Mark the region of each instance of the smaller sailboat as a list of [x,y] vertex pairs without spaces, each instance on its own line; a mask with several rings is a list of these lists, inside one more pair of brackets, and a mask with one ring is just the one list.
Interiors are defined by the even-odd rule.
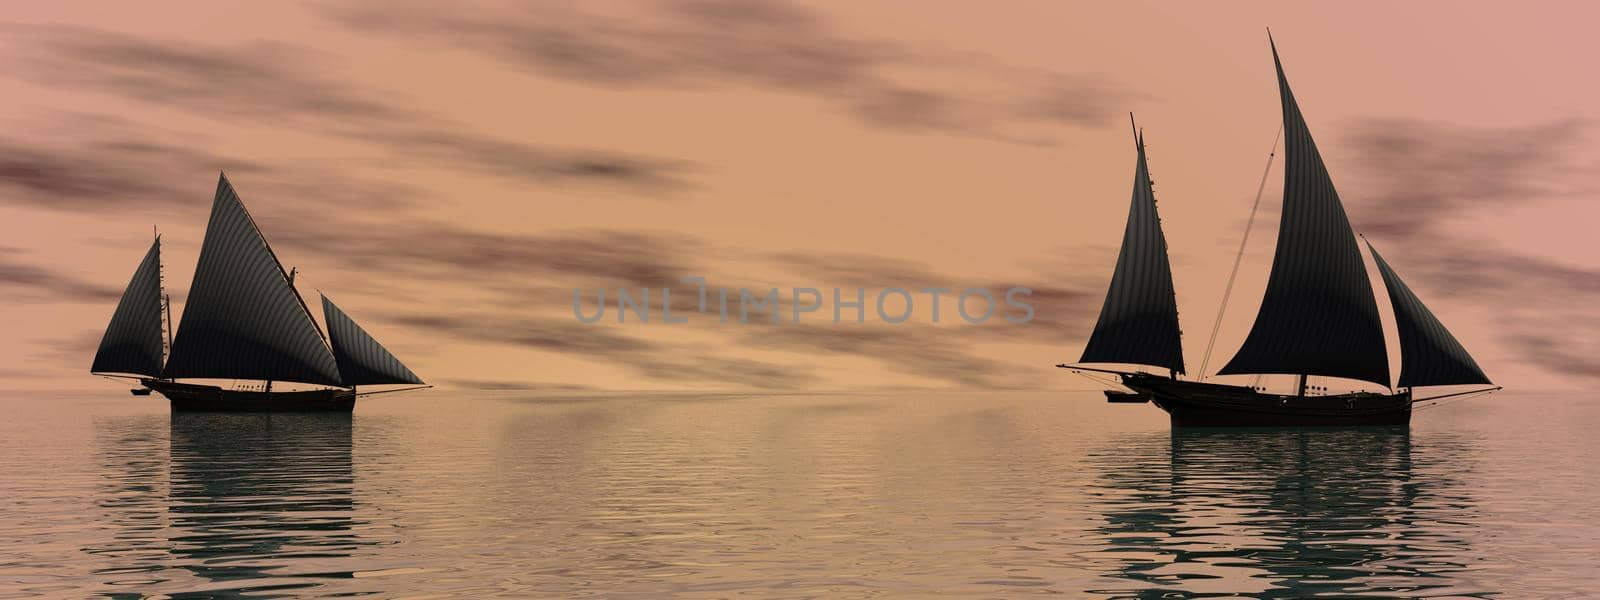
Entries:
[[[427,385],[326,296],[321,297],[328,334],[326,339],[294,285],[294,271],[285,271],[224,174],[220,177],[188,300],[174,335],[169,298],[163,291],[159,235],[138,266],[108,325],[90,370],[95,374],[135,377],[142,386],[131,391],[137,396],[158,392],[170,399],[174,411],[302,412],[307,411],[350,412],[358,396],[384,392],[357,393],[356,385]],[[311,384],[313,389],[273,390],[274,381]],[[234,380],[234,386],[182,382],[178,379]]]
[[[1292,374],[1298,379],[1294,394],[1270,393],[1260,386],[1227,385],[1180,378],[1185,372],[1177,309],[1166,244],[1149,177],[1142,133],[1135,129],[1137,160],[1132,203],[1120,253],[1105,302],[1079,363],[1058,365],[1068,369],[1113,374],[1128,391],[1106,390],[1108,402],[1152,403],[1169,413],[1174,427],[1399,425],[1409,423],[1415,402],[1501,389],[1496,387],[1422,398],[1412,396],[1416,386],[1490,385],[1490,381],[1467,352],[1370,244],[1368,248],[1386,287],[1398,329],[1402,365],[1397,392],[1390,382],[1389,362],[1378,309],[1356,237],[1290,87],[1274,46],[1272,51],[1280,90],[1286,161],[1283,201],[1275,256],[1264,297],[1252,329],[1238,352],[1217,374]],[[1308,385],[1310,375],[1382,384],[1388,391],[1324,394],[1322,387]],[[1099,363],[1156,367],[1166,374],[1082,365]]]

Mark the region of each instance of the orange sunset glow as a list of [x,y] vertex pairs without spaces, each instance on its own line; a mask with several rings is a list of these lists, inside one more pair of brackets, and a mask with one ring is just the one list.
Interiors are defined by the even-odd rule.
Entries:
[[[9,306],[0,384],[24,390],[107,387],[83,372],[129,273],[159,227],[174,313],[181,314],[218,172],[226,172],[302,291],[324,290],[423,377],[444,387],[489,389],[798,391],[903,388],[1081,389],[1091,385],[1051,366],[1078,357],[1101,304],[1123,228],[1134,161],[1128,113],[1144,128],[1182,318],[1186,362],[1197,370],[1280,117],[1265,27],[1270,25],[1296,93],[1355,228],[1376,244],[1499,384],[1522,389],[1575,388],[1600,378],[1593,250],[1596,81],[1587,74],[1597,8],[1580,4],[1373,3],[1368,10],[1281,3],[1117,4],[800,3],[710,2],[471,4],[439,16],[424,3],[198,4],[156,15],[139,5],[43,4],[9,7],[0,26],[0,121],[0,291]],[[671,287],[674,306],[688,306],[696,291],[688,276],[731,290],[867,288],[868,322],[831,323],[829,303],[797,322],[732,324],[694,313],[686,324],[583,322],[573,316],[572,292]],[[948,302],[938,325],[921,304],[908,322],[889,326],[870,313],[877,289],[1030,287],[1033,321],[963,323]],[[1275,164],[1210,365],[1213,372],[1243,341],[1266,281],[1283,175]]]

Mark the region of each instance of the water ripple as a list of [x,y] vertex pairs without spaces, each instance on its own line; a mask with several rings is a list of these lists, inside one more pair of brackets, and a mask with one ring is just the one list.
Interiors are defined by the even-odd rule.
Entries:
[[382,597],[881,597],[1051,595],[1133,598],[1212,597],[1570,597],[1595,595],[1599,539],[1592,430],[1600,415],[1579,397],[1523,397],[1423,413],[1410,429],[1172,432],[1150,407],[1108,406],[1087,395],[1005,394],[522,398],[437,395],[364,403],[355,416],[168,415],[159,403],[82,398],[7,398],[11,419],[0,430],[0,597],[183,596],[251,598],[370,595]]

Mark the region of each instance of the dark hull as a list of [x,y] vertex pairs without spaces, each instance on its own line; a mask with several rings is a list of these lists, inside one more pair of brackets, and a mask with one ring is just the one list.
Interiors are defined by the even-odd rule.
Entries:
[[348,389],[328,389],[275,392],[228,390],[221,387],[145,379],[143,384],[165,396],[170,400],[172,411],[180,412],[352,412],[355,402],[355,391]]
[[1299,396],[1262,393],[1246,387],[1173,380],[1151,375],[1122,375],[1123,384],[1137,392],[1150,395],[1153,403],[1170,414],[1173,427],[1327,427],[1408,425],[1412,410],[1409,391],[1391,395],[1368,393],[1358,393],[1322,396]]

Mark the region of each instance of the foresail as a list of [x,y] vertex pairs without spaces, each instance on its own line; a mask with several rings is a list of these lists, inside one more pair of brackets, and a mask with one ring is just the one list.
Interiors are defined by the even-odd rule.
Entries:
[[288,381],[337,386],[342,385],[334,358],[311,317],[280,264],[225,176],[220,178],[190,293],[182,315],[165,372],[168,378],[210,378]]
[[105,331],[91,367],[91,372],[136,374],[157,377],[161,375],[163,350],[161,284],[160,241],[158,237],[137,268],[122,296]]
[[1119,257],[1101,313],[1080,360],[1085,363],[1117,363],[1155,366],[1183,373],[1184,367],[1177,310],[1166,244],[1152,191],[1141,137],[1138,141],[1138,153],[1131,205]]
[[1369,242],[1368,247],[1384,281],[1395,316],[1401,349],[1402,364],[1398,385],[1402,387],[1465,384],[1491,384],[1489,380],[1465,349],[1401,279]]
[[343,381],[349,386],[384,384],[423,384],[421,380],[392,354],[324,295],[322,299],[325,321],[334,353]]
[[1218,374],[1304,374],[1347,378],[1389,385],[1387,354],[1373,290],[1345,211],[1288,84],[1274,46],[1273,53],[1280,88],[1285,144],[1284,198],[1275,256],[1262,304],[1254,324],[1242,347]]

